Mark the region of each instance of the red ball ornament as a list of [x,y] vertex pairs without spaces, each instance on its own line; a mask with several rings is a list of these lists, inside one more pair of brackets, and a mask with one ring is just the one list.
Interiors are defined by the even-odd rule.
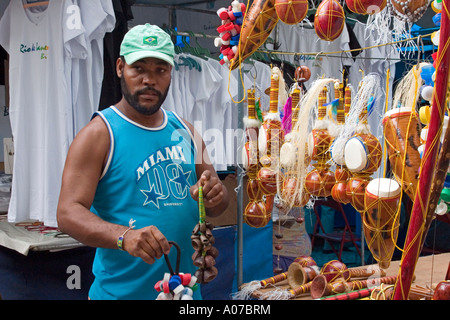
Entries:
[[368,179],[356,176],[349,179],[347,183],[347,197],[349,198],[352,205],[358,212],[363,213],[365,210],[365,190],[368,184],[370,179]]
[[433,296],[433,300],[450,300],[450,280],[447,280],[439,282],[435,289]]
[[255,179],[249,179],[247,183],[247,193],[250,200],[254,200],[259,199],[262,197],[262,193],[259,187],[259,182]]
[[311,76],[311,71],[309,67],[305,66],[300,66],[296,68],[294,75],[295,80],[299,82],[304,82],[309,80]]
[[333,172],[328,170],[323,170],[315,169],[308,173],[305,179],[305,189],[312,195],[319,197],[327,197],[331,195],[331,191],[335,183],[335,177]]
[[367,14],[375,14],[380,12],[386,7],[387,1],[385,0],[346,0],[346,4],[349,10],[355,13],[364,15]]
[[260,187],[264,195],[274,195],[277,191],[277,172],[271,168],[269,167],[262,167],[259,171],[257,175],[259,182]]
[[281,194],[282,199],[288,203],[293,205],[295,207],[304,207],[308,203],[310,196],[305,190],[302,190],[300,197],[300,192],[298,184],[298,180],[294,177],[288,177],[283,180],[283,186]]
[[333,199],[337,202],[345,204],[349,203],[350,201],[349,197],[347,195],[347,183],[346,181],[344,182],[339,182],[334,185],[331,191],[331,195]]
[[342,262],[338,260],[332,260],[323,265],[323,266],[320,273],[325,277],[328,283],[332,282],[342,277],[345,281],[349,281],[351,277],[351,276],[350,272],[347,266]]
[[314,23],[314,28],[316,33],[320,39],[328,41],[332,41],[338,38],[341,34],[343,30],[345,22],[345,14],[343,8],[337,0],[323,0],[317,9],[315,16]]
[[278,16],[281,21],[287,24],[291,25],[299,23],[306,17],[308,10],[308,0],[275,0],[275,9]]
[[294,262],[296,262],[300,264],[301,266],[306,267],[317,266],[317,264],[314,259],[311,256],[303,255],[294,259]]
[[333,187],[331,191],[331,195],[334,200],[340,203],[346,204],[350,202],[350,200],[347,195],[346,191],[347,185],[347,180],[349,179],[350,175],[349,171],[345,168],[340,167],[338,166],[335,170],[335,175],[336,183]]
[[245,223],[252,227],[259,228],[263,227],[267,225],[271,218],[271,213],[266,210],[266,207],[263,202],[259,201],[259,202],[252,201],[246,206],[245,211],[243,217]]

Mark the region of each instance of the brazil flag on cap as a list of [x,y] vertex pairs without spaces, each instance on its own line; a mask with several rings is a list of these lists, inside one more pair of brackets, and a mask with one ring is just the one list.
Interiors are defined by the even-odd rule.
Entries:
[[131,65],[137,61],[146,58],[155,58],[163,60],[174,66],[174,62],[173,60],[175,53],[173,44],[169,34],[157,26],[146,23],[145,25],[139,25],[134,27],[128,31],[123,40],[121,46],[120,55],[124,57],[127,64]]
[[146,45],[153,46],[157,46],[158,42],[158,38],[154,36],[149,36],[151,37],[144,37],[144,39],[143,44]]

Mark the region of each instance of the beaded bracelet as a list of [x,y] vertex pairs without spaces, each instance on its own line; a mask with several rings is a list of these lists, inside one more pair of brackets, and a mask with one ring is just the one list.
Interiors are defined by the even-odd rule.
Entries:
[[122,251],[124,251],[123,246],[123,240],[126,233],[135,227],[134,224],[135,220],[131,219],[130,219],[129,223],[129,227],[124,231],[122,235],[118,237],[117,244],[118,249]]

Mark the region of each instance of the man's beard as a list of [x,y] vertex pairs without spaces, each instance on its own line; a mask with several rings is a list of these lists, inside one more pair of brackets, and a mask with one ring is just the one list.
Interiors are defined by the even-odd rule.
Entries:
[[[164,94],[157,90],[152,87],[146,87],[137,91],[133,94],[131,94],[126,84],[123,75],[121,78],[121,85],[122,93],[126,101],[138,112],[144,115],[151,115],[157,112],[165,100],[167,96],[170,86],[169,86]],[[143,94],[148,92],[150,91],[158,96],[158,102],[150,107],[145,107],[139,104],[139,95]]]

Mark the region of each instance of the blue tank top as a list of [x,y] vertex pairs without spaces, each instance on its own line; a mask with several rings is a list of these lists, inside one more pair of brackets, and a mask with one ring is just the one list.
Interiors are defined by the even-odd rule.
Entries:
[[[112,223],[128,226],[130,219],[135,220],[135,229],[154,225],[164,234],[169,241],[175,241],[181,248],[180,272],[194,274],[196,269],[193,265],[191,257],[194,251],[191,245],[190,235],[199,218],[197,202],[190,197],[189,188],[197,181],[195,167],[196,147],[190,130],[176,114],[162,109],[164,114],[163,124],[157,128],[147,128],[129,119],[113,106],[93,115],[100,116],[106,122],[110,135],[110,150],[106,166],[98,185],[91,210],[103,219]],[[91,299],[156,299],[158,293],[153,287],[169,270],[163,257],[150,265],[124,251],[113,249],[97,248],[93,266],[94,280],[89,293]],[[174,271],[176,267],[176,248],[172,247],[169,257]],[[194,293],[194,299],[202,299],[198,288]]]

